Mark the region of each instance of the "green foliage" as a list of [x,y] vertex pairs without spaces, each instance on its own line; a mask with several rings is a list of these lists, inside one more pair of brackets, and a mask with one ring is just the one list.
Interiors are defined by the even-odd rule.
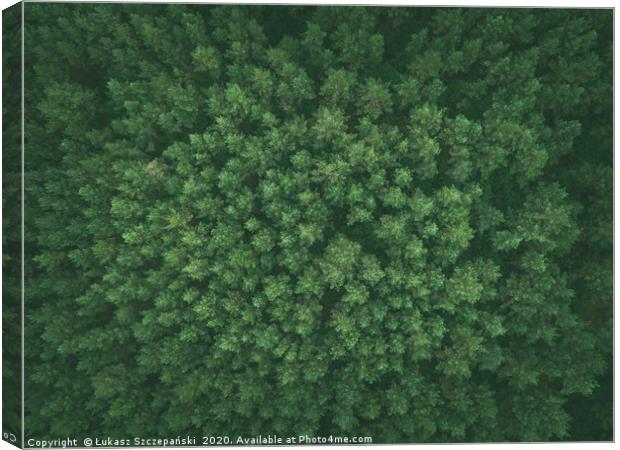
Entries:
[[[612,292],[612,13],[604,10],[470,9],[69,4],[27,3],[27,15],[27,162],[32,242],[27,252],[33,271],[27,309],[27,434],[41,438],[99,434],[165,436],[198,432],[207,435],[369,435],[375,443],[493,441],[610,440],[612,410],[610,397]],[[592,411],[599,421],[582,422],[583,410]]]
[[2,334],[3,338],[2,351],[2,420],[3,440],[10,442],[14,445],[21,445],[22,423],[22,354],[21,349],[22,335],[21,287],[22,277],[22,225],[21,167],[22,105],[21,87],[22,61],[21,45],[22,39],[22,4],[17,4],[2,11],[3,76],[2,81],[2,149],[3,178],[2,185],[2,248]]

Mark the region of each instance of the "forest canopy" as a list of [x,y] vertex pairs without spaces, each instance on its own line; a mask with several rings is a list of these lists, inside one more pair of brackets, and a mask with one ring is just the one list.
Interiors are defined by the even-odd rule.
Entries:
[[374,443],[588,440],[612,440],[612,10],[81,4],[26,3],[26,322],[26,437],[94,436],[250,435],[371,436]]

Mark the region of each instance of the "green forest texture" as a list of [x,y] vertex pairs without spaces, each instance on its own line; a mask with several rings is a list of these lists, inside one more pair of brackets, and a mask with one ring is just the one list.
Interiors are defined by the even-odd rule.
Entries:
[[22,228],[21,199],[21,170],[22,88],[21,72],[22,61],[21,54],[22,34],[21,20],[22,5],[18,4],[2,11],[2,162],[3,166],[2,185],[2,332],[2,438],[12,444],[21,445],[22,424],[22,354],[21,349],[22,339],[21,290],[21,234]]
[[[218,435],[371,436],[374,443],[593,440],[612,440],[612,10],[74,4],[26,3],[26,25],[26,437]],[[14,244],[5,230],[5,247]]]

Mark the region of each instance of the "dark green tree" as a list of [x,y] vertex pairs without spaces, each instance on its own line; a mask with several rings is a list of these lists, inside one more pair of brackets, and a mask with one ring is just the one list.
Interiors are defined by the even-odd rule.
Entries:
[[582,440],[612,440],[612,11],[606,10],[135,5],[27,3],[26,106],[27,202],[29,206],[27,262],[33,272],[26,300],[27,436],[228,435],[369,435],[376,443]]

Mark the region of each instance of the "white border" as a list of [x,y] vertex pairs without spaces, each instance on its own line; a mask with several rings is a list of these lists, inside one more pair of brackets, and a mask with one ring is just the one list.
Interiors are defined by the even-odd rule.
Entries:
[[[115,3],[185,3],[208,4],[248,4],[319,5],[345,5],[392,6],[423,6],[436,7],[440,6],[449,7],[478,7],[501,8],[512,7],[535,8],[613,8],[617,2],[608,0],[594,0],[590,2],[571,0],[545,0],[540,2],[519,0],[479,0],[475,2],[460,0],[340,0],[273,0],[269,1],[261,0],[130,0],[126,1],[120,0],[26,0],[26,2],[90,3],[94,2]],[[17,3],[12,0],[2,0],[0,4],[5,8],[4,4],[9,5]]]
[[21,191],[21,275],[21,287],[20,291],[21,309],[21,403],[21,441],[23,446],[25,438],[25,94],[25,9],[23,1],[21,5],[21,108]]

